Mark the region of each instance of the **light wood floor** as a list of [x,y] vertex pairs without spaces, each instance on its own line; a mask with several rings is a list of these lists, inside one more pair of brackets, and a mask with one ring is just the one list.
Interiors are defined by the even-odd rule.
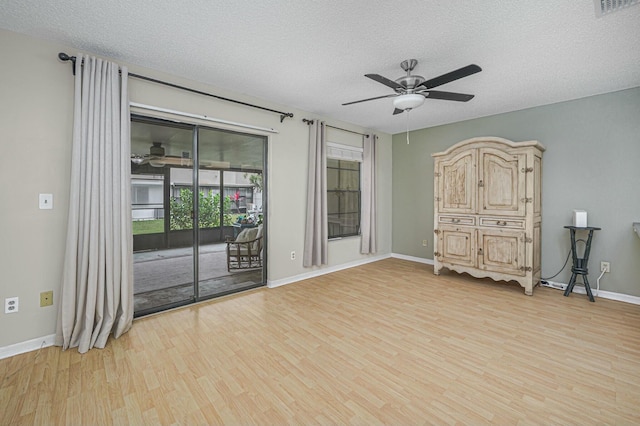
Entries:
[[84,355],[51,347],[0,361],[0,424],[312,424],[578,424],[639,424],[640,416],[640,306],[601,299],[592,304],[581,293],[565,298],[558,289],[536,288],[532,297],[525,296],[520,285],[477,280],[451,273],[435,277],[430,266],[394,259],[390,259],[277,288],[258,290],[137,320],[128,334]]

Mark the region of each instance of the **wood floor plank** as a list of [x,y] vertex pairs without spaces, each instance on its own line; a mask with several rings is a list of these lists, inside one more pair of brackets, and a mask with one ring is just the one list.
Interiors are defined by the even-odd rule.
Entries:
[[52,347],[0,360],[0,424],[456,424],[639,424],[640,414],[640,306],[599,299],[594,304],[578,293],[566,298],[556,289],[536,288],[532,297],[524,296],[519,285],[499,283],[451,273],[434,276],[430,266],[396,259],[389,259],[272,289],[259,289],[136,320],[131,331],[102,350],[95,349],[84,355]]

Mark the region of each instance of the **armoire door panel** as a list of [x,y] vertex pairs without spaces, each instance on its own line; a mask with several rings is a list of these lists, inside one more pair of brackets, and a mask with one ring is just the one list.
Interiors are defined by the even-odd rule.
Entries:
[[478,229],[478,267],[483,270],[508,274],[524,276],[525,272],[523,267],[525,258],[524,247],[525,236],[524,232],[518,231],[490,230]]
[[440,262],[450,263],[467,266],[475,266],[475,256],[474,256],[476,244],[475,240],[476,236],[476,232],[474,228],[454,227],[443,226],[439,228],[439,246],[441,249],[438,258]]
[[491,148],[483,148],[479,149],[478,187],[479,213],[514,216],[525,216],[526,195],[525,197],[526,180],[520,177],[520,173],[524,174],[526,162],[526,157],[523,153],[514,155],[506,152]]
[[475,213],[476,207],[476,197],[475,193],[476,179],[476,151],[467,151],[448,160],[444,160],[439,163],[439,167],[437,171],[438,189],[436,196],[440,212],[447,213]]

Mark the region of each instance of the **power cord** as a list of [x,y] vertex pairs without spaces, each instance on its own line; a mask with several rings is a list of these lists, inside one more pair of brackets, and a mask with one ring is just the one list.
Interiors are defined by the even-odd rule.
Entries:
[[602,270],[600,275],[597,280],[597,286],[595,296],[598,297],[599,293],[600,284],[600,280],[606,272],[607,271]]
[[[556,277],[557,276],[564,270],[568,262],[569,258],[571,255],[571,248],[568,253],[565,261],[562,267],[557,273],[550,277],[545,278],[541,278],[541,281],[546,281]],[[575,241],[577,242],[581,242],[585,244],[586,244],[586,241],[582,239],[579,239]]]
[[[571,254],[571,248],[568,253],[565,261],[564,264],[560,270],[554,275],[550,277],[546,278],[541,278],[541,282],[547,283],[546,282],[546,281],[556,277],[558,275],[564,270],[568,262],[569,258]],[[596,281],[597,285],[594,296],[597,297],[599,296],[600,281],[603,276],[605,273],[604,269],[599,276]],[[579,239],[575,241],[577,242],[581,242],[585,244],[586,244],[586,241],[582,239]]]

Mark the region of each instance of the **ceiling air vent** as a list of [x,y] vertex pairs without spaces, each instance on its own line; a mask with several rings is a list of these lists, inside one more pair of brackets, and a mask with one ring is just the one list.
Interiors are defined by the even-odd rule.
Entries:
[[640,0],[594,0],[595,6],[596,17],[600,17],[620,10],[627,7],[634,5],[640,4]]

